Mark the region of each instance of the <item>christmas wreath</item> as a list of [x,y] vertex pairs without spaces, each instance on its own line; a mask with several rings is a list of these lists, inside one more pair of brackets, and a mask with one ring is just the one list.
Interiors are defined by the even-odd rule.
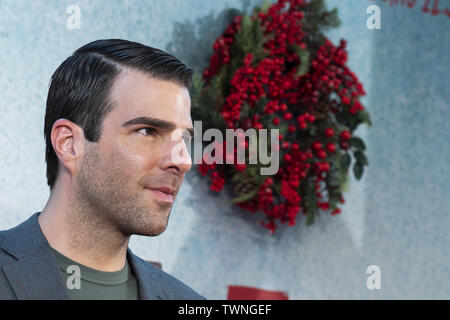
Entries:
[[353,172],[356,179],[360,179],[368,163],[363,140],[352,134],[362,122],[371,126],[370,116],[361,103],[359,98],[366,94],[357,77],[347,66],[346,40],[341,40],[338,47],[325,37],[324,31],[340,24],[336,9],[328,11],[323,0],[280,0],[276,3],[267,2],[253,11],[252,15],[243,14],[236,10],[231,22],[221,36],[215,40],[209,65],[202,73],[194,72],[192,92],[192,120],[201,120],[203,128],[217,128],[223,132],[227,129],[279,129],[279,148],[280,162],[278,172],[271,176],[260,175],[258,170],[263,164],[222,164],[202,162],[198,167],[201,174],[211,178],[211,191],[220,192],[228,181],[231,187],[233,203],[251,212],[262,211],[267,217],[260,223],[273,234],[279,222],[293,226],[299,213],[306,215],[306,224],[311,224],[320,210],[330,212],[332,216],[341,212],[339,206],[345,202],[342,193],[348,191],[348,172],[353,160]]

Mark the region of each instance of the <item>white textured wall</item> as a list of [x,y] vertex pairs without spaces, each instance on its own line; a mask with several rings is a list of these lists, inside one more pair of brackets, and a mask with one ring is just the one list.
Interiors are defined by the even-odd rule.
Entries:
[[[450,40],[448,31],[450,20],[443,15],[435,17],[422,13],[419,8],[409,9],[389,6],[381,2],[383,30],[369,31],[366,27],[366,8],[373,1],[355,0],[328,0],[329,6],[337,6],[343,23],[339,29],[328,33],[335,44],[341,37],[348,40],[349,64],[364,84],[368,94],[363,101],[371,114],[373,125],[370,129],[362,128],[356,133],[367,141],[369,165],[361,181],[352,180],[343,213],[338,217],[321,216],[312,227],[305,227],[304,222],[271,236],[257,224],[263,215],[253,215],[230,206],[224,196],[210,194],[206,182],[193,171],[188,174],[172,213],[167,231],[158,238],[132,237],[131,247],[137,254],[162,263],[163,269],[173,274],[210,299],[225,299],[228,285],[235,284],[287,291],[291,299],[353,299],[450,298],[449,273],[449,192],[450,96],[448,86]],[[223,13],[227,7],[248,8],[260,1],[218,0],[86,1],[0,0],[0,198],[0,229],[12,227],[43,208],[49,194],[45,176],[43,125],[49,78],[58,65],[79,46],[98,38],[125,38],[167,50],[195,68],[205,67],[213,40],[222,32],[224,20]],[[81,30],[67,30],[66,25],[66,7],[74,3],[82,9]],[[368,290],[366,268],[373,263],[381,268],[382,286],[381,290]]]

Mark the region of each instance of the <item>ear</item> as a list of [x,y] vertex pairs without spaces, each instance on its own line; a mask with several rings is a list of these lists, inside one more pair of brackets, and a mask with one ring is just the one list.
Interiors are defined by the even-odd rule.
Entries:
[[61,163],[70,173],[73,177],[76,172],[83,157],[85,140],[82,128],[73,122],[66,119],[59,119],[52,125],[51,138],[52,146]]

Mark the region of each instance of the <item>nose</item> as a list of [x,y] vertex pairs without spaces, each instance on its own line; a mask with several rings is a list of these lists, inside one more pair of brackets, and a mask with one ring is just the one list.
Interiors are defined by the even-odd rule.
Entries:
[[192,160],[188,150],[189,145],[187,145],[183,138],[182,131],[181,129],[176,129],[171,135],[170,140],[167,144],[167,146],[165,149],[165,153],[161,160],[162,169],[177,168],[180,173],[183,174],[190,170],[192,166]]

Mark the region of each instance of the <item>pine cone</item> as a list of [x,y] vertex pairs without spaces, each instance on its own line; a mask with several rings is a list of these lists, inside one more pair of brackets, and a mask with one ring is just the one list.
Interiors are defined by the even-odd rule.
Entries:
[[321,103],[317,105],[316,104],[316,108],[313,112],[313,116],[314,115],[316,119],[322,120],[327,118],[330,111],[330,107],[328,103]]
[[233,192],[235,197],[251,193],[253,191],[257,188],[257,185],[250,176],[234,183],[233,186]]

